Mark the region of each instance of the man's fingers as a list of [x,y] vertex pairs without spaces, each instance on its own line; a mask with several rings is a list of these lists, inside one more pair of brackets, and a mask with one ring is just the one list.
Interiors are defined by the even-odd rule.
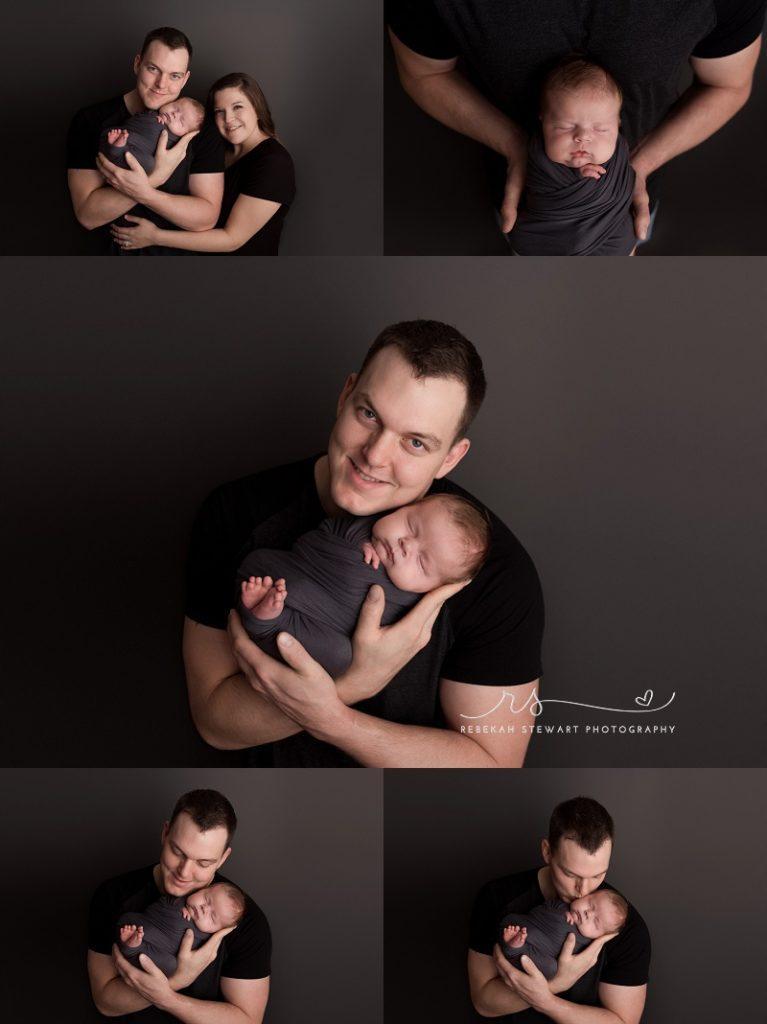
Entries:
[[575,946],[576,940],[575,932],[571,932],[566,936],[560,955],[563,954],[571,955]]
[[293,669],[300,673],[304,673],[310,666],[315,666],[317,663],[308,653],[301,643],[288,633],[280,633],[277,637],[277,643],[281,654],[288,665]]
[[520,958],[520,962],[524,969],[524,970],[529,976],[542,978],[544,977],[542,973],[537,967],[528,955],[524,955]]
[[194,931],[190,928],[185,931],[179,947],[179,954],[186,954],[190,952],[192,948],[194,940]]
[[131,170],[142,169],[138,161],[130,151],[125,153],[125,159],[129,166]]
[[235,930],[236,924],[219,930],[212,935],[208,942],[215,942],[216,946],[220,945],[221,941],[229,934]]
[[409,614],[418,610],[423,617],[425,625],[433,625],[437,615],[446,601],[466,587],[472,580],[465,580],[460,582],[441,585],[424,595]]
[[650,222],[649,196],[645,189],[635,194],[632,201],[634,221],[634,228],[636,237],[640,240],[645,240]]
[[371,586],[361,608],[358,618],[356,632],[363,633],[376,631],[380,628],[381,620],[384,610],[385,604],[383,588],[378,584]]
[[507,178],[501,212],[502,232],[507,233],[511,231],[516,221],[519,204],[524,187],[526,168],[521,160],[509,170]]
[[146,953],[141,953],[138,958],[141,965],[145,972],[156,977],[166,977],[163,973]]

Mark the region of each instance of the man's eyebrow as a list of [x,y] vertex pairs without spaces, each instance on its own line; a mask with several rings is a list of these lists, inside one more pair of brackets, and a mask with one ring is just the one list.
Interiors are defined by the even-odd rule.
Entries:
[[[425,441],[430,442],[432,446],[438,448],[442,446],[442,442],[440,438],[435,435],[416,431],[403,431],[406,435]],[[370,396],[367,392],[359,392],[358,398],[378,416],[378,412]]]
[[208,857],[198,858],[190,857],[172,838],[170,841],[171,846],[187,860],[195,860],[199,863],[207,862],[213,862],[216,858]]

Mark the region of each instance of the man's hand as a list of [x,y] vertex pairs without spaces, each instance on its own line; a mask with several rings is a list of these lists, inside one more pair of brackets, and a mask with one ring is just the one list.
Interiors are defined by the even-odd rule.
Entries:
[[339,690],[344,696],[345,703],[355,703],[378,694],[406,664],[429,643],[434,623],[445,602],[465,587],[471,581],[464,581],[459,583],[445,584],[425,594],[407,614],[397,622],[388,626],[380,626],[385,606],[384,590],[378,585],[371,587],[362,606],[352,641],[353,658],[350,667],[337,680]]
[[129,169],[121,168],[107,159],[102,153],[98,153],[96,157],[98,168],[106,183],[117,191],[139,203],[143,203],[150,199],[153,189],[148,177],[143,168],[131,153],[127,152],[124,157],[129,165]]
[[168,180],[176,169],[184,160],[191,140],[199,134],[199,130],[188,133],[180,138],[176,145],[171,148],[167,148],[168,134],[164,128],[159,138],[155,152],[155,165],[149,177],[149,182],[154,188],[158,188]]
[[606,168],[600,164],[592,163],[587,163],[580,168],[580,173],[582,177],[592,178],[598,181],[601,176],[607,173]]
[[254,691],[268,699],[283,713],[304,729],[316,735],[325,732],[331,720],[335,720],[347,710],[338,695],[334,681],[320,664],[310,657],[302,645],[287,633],[280,633],[276,639],[281,654],[287,664],[283,664],[265,653],[248,637],[236,612],[232,611],[229,617],[229,629],[234,657],[244,677]]
[[525,184],[527,165],[527,145],[518,139],[514,144],[512,153],[508,159],[506,180],[503,199],[500,212],[501,216],[501,227],[504,234],[508,234],[513,228],[516,222],[519,204]]
[[635,183],[631,201],[635,235],[639,241],[645,241],[650,222],[650,207],[645,175],[635,168]]
[[171,987],[168,979],[146,954],[140,954],[139,959],[142,968],[137,968],[128,962],[120,952],[118,947],[114,945],[112,950],[115,966],[120,976],[126,985],[150,1003],[162,1009],[170,1005],[175,994]]
[[181,942],[177,956],[177,966],[176,970],[170,979],[171,988],[175,991],[180,991],[188,987],[216,958],[221,942],[225,936],[232,932],[236,926],[231,926],[219,930],[211,935],[209,939],[195,950],[192,949],[194,938],[194,933],[191,928],[185,932]]
[[543,1013],[554,998],[548,982],[545,977],[528,956],[524,955],[519,960],[525,970],[521,971],[512,966],[504,956],[499,945],[494,946],[493,956],[499,975],[506,985],[528,1004]]
[[578,954],[573,954],[576,938],[575,933],[569,933],[566,938],[559,956],[557,972],[551,982],[551,992],[560,993],[568,990],[597,963],[601,951],[606,942],[614,938],[616,933],[605,935],[594,940]]

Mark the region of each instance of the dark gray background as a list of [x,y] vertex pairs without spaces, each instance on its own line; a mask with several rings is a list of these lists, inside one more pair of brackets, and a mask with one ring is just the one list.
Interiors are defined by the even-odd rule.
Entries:
[[218,5],[201,0],[177,0],[159,5],[149,0],[114,6],[87,0],[76,5],[41,3],[21,5],[6,24],[9,41],[3,67],[8,98],[2,114],[2,135],[12,157],[5,160],[11,183],[4,188],[3,221],[7,247],[19,254],[66,254],[90,252],[89,239],[72,214],[66,182],[64,143],[69,122],[77,109],[133,89],[132,61],[146,33],[160,24],[171,24],[186,32],[195,50],[187,94],[204,101],[212,81],[231,71],[247,71],[260,82],[271,108],[279,137],[295,159],[298,196],[284,229],[280,254],[378,254],[381,250],[381,74],[379,5],[346,0],[261,0],[257,3],[234,0]]
[[[384,242],[387,255],[509,255],[509,248],[495,221],[483,147],[437,123],[414,104],[400,87],[391,48],[386,40],[384,63]],[[764,187],[764,168],[767,157],[767,93],[763,54],[756,69],[753,92],[748,104],[721,131],[695,149],[676,158],[662,169],[659,183],[661,203],[652,240],[640,248],[641,255],[763,254],[767,252],[767,193]]]
[[541,724],[675,724],[674,736],[536,736],[528,764],[659,765],[764,764],[766,642],[763,623],[767,502],[764,487],[765,261],[756,259],[605,263],[530,261],[381,259],[264,266],[257,277],[243,264],[219,280],[165,266],[161,292],[179,296],[173,307],[126,301],[158,288],[152,265],[115,280],[109,261],[8,263],[3,418],[9,443],[3,452],[6,666],[9,736],[5,759],[34,764],[55,755],[64,764],[114,763],[115,751],[129,751],[149,764],[231,764],[237,755],[214,752],[197,739],[188,718],[180,652],[184,560],[192,519],[203,497],[217,484],[324,448],[342,382],[382,325],[421,315],[451,321],[478,345],[490,381],[488,398],[472,433],[475,445],[455,476],[505,519],[530,551],[540,572],[547,604],[543,697],[627,709],[650,687],[655,706],[678,694],[668,711],[643,717],[548,705]]
[[231,855],[223,872],[252,896],[268,917],[273,939],[272,986],[267,1018],[270,1024],[381,1021],[382,972],[382,775],[378,772],[247,772],[236,768],[201,772],[146,768],[127,751],[115,751],[112,767],[97,772],[52,768],[3,775],[4,818],[9,825],[2,851],[5,912],[13,934],[7,931],[5,964],[8,981],[2,1002],[7,1017],[22,1021],[54,1019],[62,1024],[104,1021],[91,1004],[85,967],[88,905],[92,891],[102,880],[158,861],[161,828],[181,792],[200,787],[217,788],[231,800],[240,820]]
[[541,865],[540,840],[547,832],[550,812],[558,802],[583,793],[605,804],[616,822],[616,845],[607,879],[637,907],[651,931],[653,951],[647,1008],[642,1024],[667,1024],[674,1020],[713,1024],[726,1020],[755,1024],[764,1017],[763,966],[764,926],[767,898],[763,882],[763,849],[767,834],[761,807],[767,780],[763,771],[675,770],[593,770],[539,766],[535,772],[386,772],[385,785],[385,1020],[399,1024],[436,1020],[446,1024],[465,1024],[480,1020],[471,1007],[466,979],[469,914],[479,886],[492,879]]

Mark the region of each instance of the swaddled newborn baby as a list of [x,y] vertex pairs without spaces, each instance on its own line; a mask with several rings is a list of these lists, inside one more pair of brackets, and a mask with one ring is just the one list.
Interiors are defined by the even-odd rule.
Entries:
[[259,549],[250,553],[240,567],[241,590],[238,610],[249,636],[266,652],[279,658],[275,636],[284,630],[296,638],[332,677],[340,675],[352,662],[351,636],[371,584],[381,584],[386,599],[382,625],[391,624],[427,592],[442,584],[471,579],[481,567],[489,548],[490,528],[487,516],[469,501],[454,494],[430,495],[380,518],[347,516],[324,520],[318,528],[301,536],[289,551]]
[[637,246],[630,206],[635,177],[626,140],[620,133],[621,91],[616,81],[603,68],[579,57],[569,57],[554,68],[545,79],[541,100],[541,130],[533,135],[529,143],[525,193],[515,226],[508,237],[513,251],[520,255],[630,255]]
[[176,971],[178,951],[185,932],[191,928],[194,933],[193,949],[205,942],[212,933],[239,923],[245,911],[245,897],[241,890],[230,883],[221,882],[197,891],[186,898],[165,896],[152,903],[143,912],[123,914],[118,921],[119,945],[122,954],[129,960],[137,962],[140,954],[145,953],[167,977]]
[[572,931],[576,936],[574,952],[578,952],[596,938],[621,931],[628,917],[628,903],[615,890],[603,889],[573,901],[569,905],[558,899],[552,900],[533,908],[529,913],[523,915],[511,914],[504,916],[500,926],[500,944],[505,957],[516,967],[521,969],[520,958],[526,954],[548,980],[555,976],[557,969],[557,960],[566,937]]
[[164,129],[168,132],[167,148],[172,148],[182,136],[201,128],[204,118],[204,106],[196,100],[184,97],[163,105],[156,110],[145,110],[129,118],[124,126],[104,130],[100,136],[99,151],[112,162],[123,168],[130,167],[124,156],[130,152],[148,174],[153,170],[155,162],[155,152],[159,138]]

